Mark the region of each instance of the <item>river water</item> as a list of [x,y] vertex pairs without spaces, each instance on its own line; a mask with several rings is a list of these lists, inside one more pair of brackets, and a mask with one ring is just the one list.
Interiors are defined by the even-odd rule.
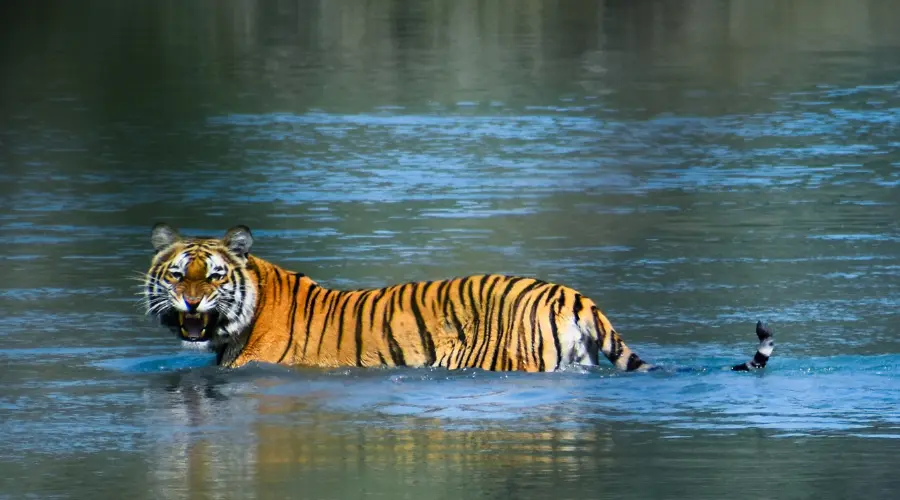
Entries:
[[[726,498],[897,498],[896,456],[900,449],[900,330],[900,11],[892,2],[744,1],[626,2],[452,1],[247,2],[54,2],[3,4],[0,61],[0,262],[0,498]],[[573,286],[595,300],[641,357],[670,369],[650,375],[619,374],[607,366],[589,372],[524,375],[442,370],[318,370],[257,366],[222,372],[203,354],[180,351],[174,338],[141,313],[134,279],[150,262],[149,229],[163,220],[188,233],[220,234],[239,222],[253,228],[256,254],[336,288],[354,288],[487,272],[531,275]],[[765,373],[738,374],[719,369],[752,356],[756,319],[767,320],[777,336],[777,350]]]

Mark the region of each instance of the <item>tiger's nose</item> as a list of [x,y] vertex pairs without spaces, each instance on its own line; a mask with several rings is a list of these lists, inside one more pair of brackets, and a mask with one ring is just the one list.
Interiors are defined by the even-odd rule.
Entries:
[[183,298],[184,302],[189,313],[195,313],[202,299],[203,298],[199,297],[184,295]]

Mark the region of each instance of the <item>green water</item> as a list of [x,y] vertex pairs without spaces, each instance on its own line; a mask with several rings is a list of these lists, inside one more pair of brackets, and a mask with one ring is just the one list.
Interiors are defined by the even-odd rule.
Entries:
[[[0,344],[0,498],[874,498],[897,498],[896,457],[900,449],[900,335],[900,33],[895,2],[705,1],[666,2],[412,1],[246,2],[7,2],[0,9]],[[594,298],[641,357],[670,369],[661,375],[616,374],[608,365],[592,372],[526,375],[432,370],[291,370],[266,365],[221,372],[203,354],[182,352],[172,335],[142,315],[134,279],[150,263],[149,229],[163,220],[189,233],[219,234],[239,222],[253,228],[256,254],[335,287],[354,288],[489,272],[529,275],[564,283]],[[778,336],[775,355],[765,373],[737,374],[717,369],[753,355],[755,320],[767,320]]]

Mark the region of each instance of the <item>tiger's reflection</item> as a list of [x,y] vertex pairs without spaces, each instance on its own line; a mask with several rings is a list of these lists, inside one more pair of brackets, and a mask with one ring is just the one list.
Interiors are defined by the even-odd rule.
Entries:
[[469,497],[479,492],[516,489],[505,480],[518,470],[535,470],[566,477],[603,466],[614,443],[606,431],[581,426],[549,415],[544,422],[517,423],[503,422],[458,422],[425,416],[393,416],[370,411],[364,413],[327,411],[319,407],[317,393],[281,396],[270,390],[285,382],[277,376],[236,377],[234,373],[194,371],[164,375],[160,385],[144,392],[148,407],[153,449],[149,472],[157,494],[163,497],[201,494],[217,498],[269,496],[271,492],[305,491],[304,498],[351,498],[363,491],[385,493],[409,488],[427,491],[436,484]]

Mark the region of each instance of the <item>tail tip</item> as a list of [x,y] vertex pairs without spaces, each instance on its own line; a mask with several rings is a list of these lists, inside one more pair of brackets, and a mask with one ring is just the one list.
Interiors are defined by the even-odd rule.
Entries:
[[756,326],[756,333],[759,339],[760,344],[755,355],[751,360],[741,364],[736,365],[732,367],[732,371],[748,371],[765,368],[766,364],[774,349],[774,339],[771,330],[760,319]]
[[766,324],[763,321],[759,320],[756,325],[756,333],[760,341],[764,340],[767,338],[773,337],[773,334]]

